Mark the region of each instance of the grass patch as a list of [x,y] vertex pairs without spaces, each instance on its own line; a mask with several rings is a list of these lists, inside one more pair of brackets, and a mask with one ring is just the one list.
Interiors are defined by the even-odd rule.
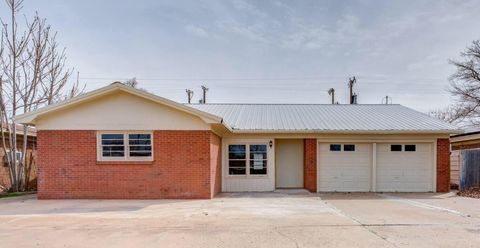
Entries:
[[7,198],[20,196],[32,194],[34,194],[37,192],[15,192],[11,193],[6,193],[0,194],[0,199],[3,198]]

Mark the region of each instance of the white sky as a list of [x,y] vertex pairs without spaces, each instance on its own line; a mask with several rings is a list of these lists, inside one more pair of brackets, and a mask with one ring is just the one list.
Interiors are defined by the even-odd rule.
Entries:
[[[449,58],[458,58],[459,53],[474,39],[480,39],[480,1],[370,1],[366,0],[352,1],[250,1],[246,0],[224,1],[183,1],[120,1],[106,0],[100,1],[26,0],[23,13],[29,15],[36,10],[57,30],[59,43],[67,47],[68,63],[80,72],[81,81],[87,84],[88,91],[116,81],[136,76],[142,87],[153,93],[181,102],[186,102],[185,88],[195,90],[194,100],[198,100],[201,95],[200,84],[209,86],[208,102],[263,103],[329,103],[328,88],[335,87],[339,103],[347,103],[347,78],[356,75],[358,83],[356,89],[360,103],[380,103],[385,94],[392,97],[393,101],[424,112],[447,105],[451,100],[447,91],[448,78],[455,69],[447,63]],[[7,17],[3,1],[0,5],[0,17]]]

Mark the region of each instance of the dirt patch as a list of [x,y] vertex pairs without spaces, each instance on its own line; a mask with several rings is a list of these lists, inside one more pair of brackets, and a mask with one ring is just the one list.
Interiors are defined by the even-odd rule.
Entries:
[[480,187],[473,187],[466,190],[463,190],[457,193],[460,196],[476,198],[479,198],[480,200]]

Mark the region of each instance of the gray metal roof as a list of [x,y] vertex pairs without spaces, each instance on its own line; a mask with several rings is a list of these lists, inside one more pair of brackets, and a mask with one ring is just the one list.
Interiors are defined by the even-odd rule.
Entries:
[[370,104],[347,105],[317,104],[189,104],[189,106],[208,113],[222,117],[224,122],[233,130],[259,132],[259,131],[274,132],[356,132],[403,132],[458,133],[459,129],[452,125],[422,113],[400,105]]

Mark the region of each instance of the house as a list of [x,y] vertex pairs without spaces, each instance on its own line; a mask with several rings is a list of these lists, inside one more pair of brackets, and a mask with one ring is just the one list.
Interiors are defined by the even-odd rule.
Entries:
[[460,132],[454,126],[400,105],[234,104],[182,104],[118,83],[109,85],[66,101],[17,116],[16,122],[35,125],[37,130],[39,179],[37,196],[41,199],[62,198],[210,198],[221,192],[272,191],[278,188],[304,188],[312,192],[334,191],[345,192],[444,192],[449,190],[450,177],[449,134]]
[[465,133],[452,135],[450,139],[451,143],[451,187],[458,190],[460,183],[461,159],[461,152],[474,149],[480,149],[480,130],[467,130]]
[[[25,173],[27,182],[27,190],[31,190],[35,189],[36,185],[36,171],[35,158],[36,136],[36,130],[33,128],[27,128],[27,145]],[[10,145],[8,129],[4,129],[3,131],[5,135],[5,150],[4,152],[3,147],[4,146],[0,145],[0,156],[1,160],[0,171],[0,192],[7,190],[11,187],[10,174],[10,169],[6,161],[7,161],[5,154],[5,152],[9,153],[10,151]],[[22,125],[16,125],[17,135],[17,149],[16,153],[18,158],[22,157],[23,148],[23,144],[24,134],[23,136],[24,126]]]

